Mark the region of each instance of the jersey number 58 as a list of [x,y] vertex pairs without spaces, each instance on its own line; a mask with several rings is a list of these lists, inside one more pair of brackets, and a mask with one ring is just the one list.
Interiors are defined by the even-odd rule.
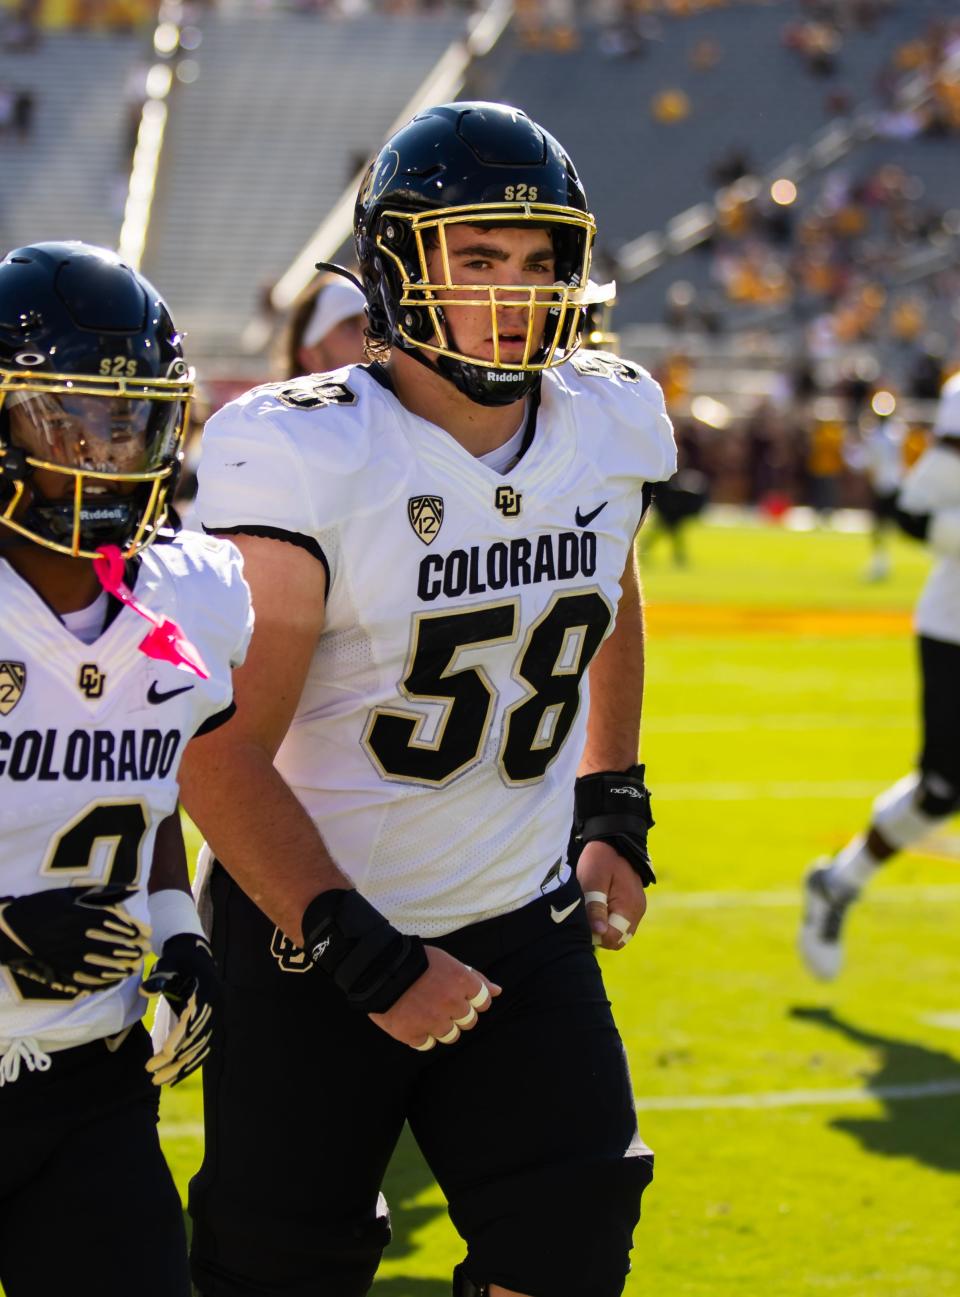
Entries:
[[[456,668],[463,652],[514,641],[518,633],[518,599],[511,600],[445,613],[422,613],[415,616],[408,665],[399,689],[405,699],[444,703],[444,711],[431,739],[422,738],[425,716],[400,706],[375,708],[370,715],[361,741],[384,778],[443,786],[480,759],[495,709],[497,690],[482,666]],[[563,746],[579,710],[581,679],[603,638],[612,617],[612,609],[598,589],[557,594],[527,632],[513,668],[514,678],[525,687],[525,695],[506,711],[498,760],[506,783],[513,786],[540,780]]]

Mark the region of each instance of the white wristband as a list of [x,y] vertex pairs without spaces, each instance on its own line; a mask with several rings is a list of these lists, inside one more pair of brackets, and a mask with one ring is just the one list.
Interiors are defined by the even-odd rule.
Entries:
[[178,934],[192,934],[205,937],[193,898],[189,893],[174,889],[164,889],[148,895],[148,906],[152,930],[151,943],[154,953],[160,954],[165,941]]

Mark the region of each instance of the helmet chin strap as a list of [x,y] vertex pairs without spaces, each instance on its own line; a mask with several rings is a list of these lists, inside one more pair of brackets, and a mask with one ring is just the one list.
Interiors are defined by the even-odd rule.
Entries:
[[34,542],[16,532],[9,531],[4,528],[0,533],[0,550],[18,548],[34,544]]
[[[497,371],[492,362],[487,366],[451,359],[445,356],[435,357],[398,337],[392,344],[419,363],[451,384],[463,395],[476,404],[490,408],[501,407],[519,402],[539,388],[542,376],[541,371]],[[508,374],[518,372],[517,378],[500,382],[484,378],[484,372]]]

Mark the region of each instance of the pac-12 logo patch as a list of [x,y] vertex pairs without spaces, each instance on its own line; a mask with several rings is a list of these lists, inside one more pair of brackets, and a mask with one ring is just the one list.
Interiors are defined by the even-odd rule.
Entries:
[[415,533],[424,544],[429,545],[438,534],[443,521],[444,503],[441,497],[424,495],[408,499],[408,519]]
[[25,688],[26,672],[25,663],[12,661],[1,661],[0,666],[0,715],[8,715],[19,702]]

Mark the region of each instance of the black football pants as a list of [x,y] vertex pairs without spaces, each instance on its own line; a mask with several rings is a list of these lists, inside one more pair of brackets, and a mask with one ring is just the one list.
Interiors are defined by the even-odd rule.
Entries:
[[0,1088],[0,1282],[9,1297],[190,1297],[183,1215],[179,1198],[160,1148],[157,1130],[158,1094],[144,1070],[151,1042],[139,1023],[114,1054],[101,1041],[52,1054],[52,1065],[46,1073],[23,1070],[17,1080]]
[[[922,687],[923,744],[919,762],[922,773],[936,775],[954,789],[960,791],[960,661],[960,645],[920,636],[918,640]],[[949,807],[943,813],[950,813]]]
[[638,1137],[630,1077],[597,966],[582,903],[562,917],[581,895],[576,880],[514,913],[471,926],[434,942],[503,985],[503,995],[455,1045],[420,1054],[390,1038],[347,1002],[323,973],[286,960],[270,923],[218,867],[213,878],[214,950],[226,979],[227,1027],[205,1070],[206,1160],[191,1186],[194,1282],[205,1297],[361,1297],[369,1288],[390,1230],[378,1191],[405,1119],[448,1200],[451,1218],[467,1244],[466,1272],[476,1283],[493,1282],[536,1297],[614,1297],[622,1291],[641,1195],[652,1174],[652,1157]]

